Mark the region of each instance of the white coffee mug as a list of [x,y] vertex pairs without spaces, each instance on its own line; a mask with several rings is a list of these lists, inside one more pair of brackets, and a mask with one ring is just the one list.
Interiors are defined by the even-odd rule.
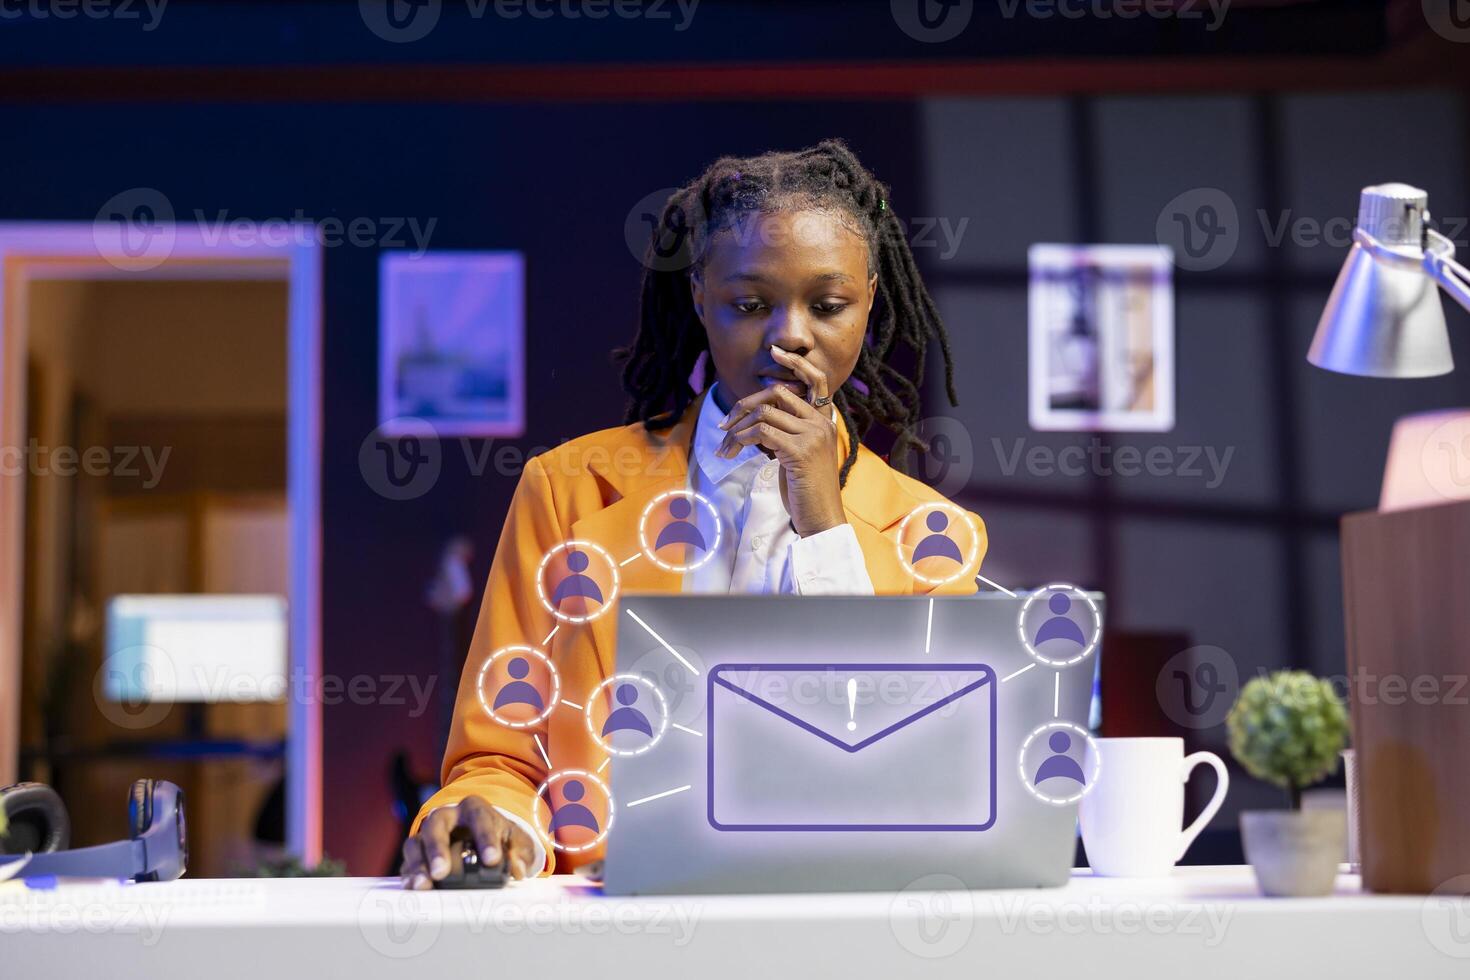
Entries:
[[[1225,765],[1217,755],[1203,750],[1184,757],[1182,738],[1101,738],[1095,740],[1101,763],[1094,786],[1081,800],[1080,813],[1082,835],[1089,863],[1095,874],[1122,877],[1147,877],[1167,875],[1223,804],[1230,783]],[[1219,780],[1215,793],[1198,818],[1187,828],[1181,831],[1184,814],[1184,786],[1194,768],[1203,762],[1213,767]],[[1092,748],[1089,744],[1084,770],[1093,772]]]

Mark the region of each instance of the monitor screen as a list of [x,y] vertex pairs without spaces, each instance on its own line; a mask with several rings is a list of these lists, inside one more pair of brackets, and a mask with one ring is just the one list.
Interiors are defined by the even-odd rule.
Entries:
[[111,701],[252,702],[283,700],[286,692],[287,652],[287,604],[284,597],[271,595],[118,595],[109,602],[103,691]]

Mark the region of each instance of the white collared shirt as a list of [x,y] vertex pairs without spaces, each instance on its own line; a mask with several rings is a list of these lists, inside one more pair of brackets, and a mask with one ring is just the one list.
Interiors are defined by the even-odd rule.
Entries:
[[[846,523],[804,538],[795,531],[780,494],[780,465],[755,446],[746,446],[732,459],[715,456],[727,432],[717,426],[724,416],[711,389],[704,398],[693,437],[689,473],[689,488],[711,501],[721,521],[720,543],[709,561],[683,575],[684,593],[758,593],[869,595],[875,594],[854,529]],[[834,423],[840,425],[835,408],[831,410]]]

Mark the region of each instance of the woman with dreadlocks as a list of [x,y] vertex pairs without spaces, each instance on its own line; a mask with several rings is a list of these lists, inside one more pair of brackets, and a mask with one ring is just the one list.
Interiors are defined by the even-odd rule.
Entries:
[[[451,871],[450,835],[457,830],[472,837],[482,861],[497,865],[505,855],[515,877],[569,869],[599,858],[608,802],[591,774],[604,770],[607,743],[590,735],[582,711],[565,708],[612,696],[604,679],[614,675],[615,599],[620,590],[821,594],[971,593],[987,544],[982,522],[860,445],[874,423],[893,433],[891,459],[900,464],[918,448],[919,384],[930,344],[938,343],[950,402],[957,404],[947,336],[882,185],[839,140],[802,150],[720,160],[668,199],[645,262],[639,328],[631,346],[617,351],[629,402],[624,426],[592,433],[528,460],[506,519],[461,683],[439,791],[425,803],[403,853],[404,886],[425,889]],[[665,533],[690,558],[687,565],[660,560]],[[545,690],[509,714],[504,691]],[[618,689],[619,715],[634,707],[635,689]],[[911,376],[891,362],[906,347]]]

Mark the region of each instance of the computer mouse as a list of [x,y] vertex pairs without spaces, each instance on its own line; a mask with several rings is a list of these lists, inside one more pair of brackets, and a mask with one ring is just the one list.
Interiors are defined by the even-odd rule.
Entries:
[[432,882],[435,889],[467,889],[502,888],[510,878],[508,855],[502,852],[502,862],[497,865],[482,864],[470,830],[458,826],[450,834],[451,869],[443,879]]

